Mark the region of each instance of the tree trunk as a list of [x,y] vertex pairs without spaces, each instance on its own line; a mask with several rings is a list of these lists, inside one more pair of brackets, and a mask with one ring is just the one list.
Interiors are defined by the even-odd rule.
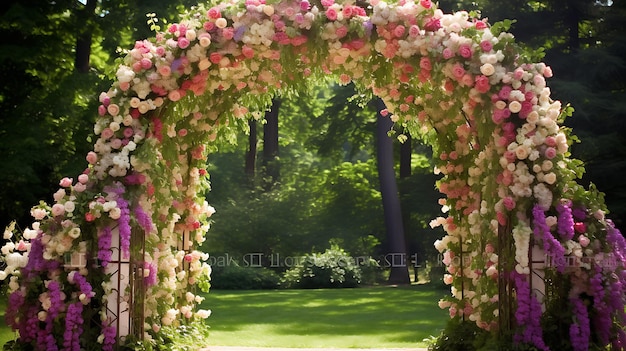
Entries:
[[[386,229],[387,245],[389,252],[386,259],[391,266],[390,276],[388,282],[392,284],[409,284],[410,281],[406,259],[407,254],[400,201],[394,168],[393,147],[393,140],[386,134],[392,128],[392,122],[389,117],[384,117],[378,112],[376,125],[377,159],[380,187],[383,204],[383,209]],[[376,106],[378,111],[385,109],[385,105],[381,99],[376,99]]]
[[581,17],[580,9],[577,6],[576,1],[569,0],[567,3],[566,17],[565,19],[568,30],[569,43],[568,44],[571,53],[575,53],[579,50],[580,46],[579,25],[580,25]]
[[407,135],[407,140],[403,143],[401,143],[400,148],[400,178],[405,178],[411,176],[412,146],[412,139],[410,135]]
[[279,180],[280,169],[278,157],[279,153],[278,134],[278,116],[281,103],[280,99],[274,98],[271,109],[265,113],[266,122],[264,126],[263,147],[263,158],[264,180],[264,190],[269,191]]
[[76,11],[75,15],[77,19],[77,32],[75,52],[75,60],[74,65],[76,72],[83,73],[88,73],[90,68],[90,59],[92,39],[92,27],[89,23],[93,17],[97,2],[96,0],[86,0],[85,5],[80,9]]
[[257,147],[257,123],[255,119],[249,120],[249,125],[250,133],[248,137],[248,150],[246,154],[245,165],[245,172],[250,182],[253,182],[255,175],[255,170]]

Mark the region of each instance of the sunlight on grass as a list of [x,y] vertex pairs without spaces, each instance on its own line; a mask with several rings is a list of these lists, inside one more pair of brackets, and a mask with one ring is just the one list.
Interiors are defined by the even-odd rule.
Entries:
[[[212,309],[213,313],[208,322],[211,327],[211,345],[310,348],[399,348],[426,347],[423,339],[439,333],[448,319],[446,312],[437,308],[437,301],[447,292],[432,285],[416,285],[409,287],[386,287],[314,290],[236,291],[210,291],[201,307]],[[4,314],[6,307],[6,296],[1,296],[0,301],[0,346],[14,338],[14,333],[5,325]]]
[[5,319],[5,315],[7,299],[3,292],[0,296],[0,346],[2,346],[9,341],[14,340],[15,334],[10,327],[6,326]]
[[213,345],[234,346],[288,347],[308,347],[367,348],[386,347],[390,348],[425,347],[423,339],[439,333],[448,319],[446,312],[437,308],[437,301],[447,292],[429,285],[406,287],[384,287],[326,290],[231,291],[212,291],[202,306],[214,310],[209,322],[211,326],[211,340]]

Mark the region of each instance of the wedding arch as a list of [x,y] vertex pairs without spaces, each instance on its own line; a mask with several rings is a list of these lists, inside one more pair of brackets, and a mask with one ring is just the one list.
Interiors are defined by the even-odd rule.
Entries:
[[34,225],[20,233],[8,227],[3,236],[10,241],[2,249],[7,267],[0,275],[8,280],[7,321],[20,334],[15,345],[27,345],[37,350],[173,349],[171,335],[200,328],[211,312],[197,308],[202,299],[193,287],[209,288],[210,267],[204,262],[208,256],[197,249],[209,227],[214,210],[203,197],[209,186],[205,164],[208,152],[215,151],[215,141],[246,128],[248,118],[260,118],[273,97],[327,76],[382,98],[388,108],[381,115],[433,145],[436,170],[444,175],[437,188],[446,196],[439,201],[446,216],[432,221],[445,229],[447,235],[435,243],[446,266],[445,282],[451,285],[451,294],[440,302],[453,319],[463,319],[522,348],[548,350],[546,324],[563,333],[561,342],[575,351],[610,345],[615,349],[625,350],[626,241],[607,217],[601,193],[575,183],[582,171],[581,162],[569,157],[570,131],[560,124],[571,110],[552,100],[545,80],[553,74],[546,64],[527,62],[510,34],[464,12],[444,14],[429,0],[400,0],[360,2],[327,0],[233,0],[193,7],[179,21],[147,40],[137,41],[118,65],[114,85],[100,96],[94,149],[86,157],[89,166],[75,179],[63,178],[52,205],[42,204],[32,209]]

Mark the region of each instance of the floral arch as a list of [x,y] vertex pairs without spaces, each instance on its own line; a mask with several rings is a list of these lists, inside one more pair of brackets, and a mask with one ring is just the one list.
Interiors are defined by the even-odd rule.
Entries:
[[7,267],[0,277],[9,279],[8,323],[20,333],[16,345],[29,345],[38,350],[110,350],[124,345],[156,349],[166,346],[165,330],[201,324],[210,313],[197,307],[201,299],[191,287],[208,288],[210,271],[205,254],[193,249],[203,241],[214,211],[202,196],[209,188],[205,160],[217,140],[245,127],[247,118],[260,118],[274,96],[325,76],[334,76],[342,85],[353,81],[361,89],[382,98],[388,108],[382,114],[433,145],[438,171],[445,175],[438,185],[445,198],[440,201],[447,215],[432,222],[445,228],[447,235],[435,243],[448,269],[443,281],[451,285],[451,295],[440,302],[453,318],[468,321],[521,348],[548,349],[541,326],[552,325],[570,349],[581,350],[609,345],[620,350],[626,349],[624,322],[626,242],[605,214],[601,193],[578,186],[575,181],[582,171],[581,163],[569,157],[569,131],[560,124],[570,111],[551,99],[545,79],[553,74],[545,64],[525,62],[511,35],[465,13],[444,14],[429,0],[350,2],[290,0],[268,3],[263,0],[229,1],[216,4],[200,4],[153,38],[137,42],[120,62],[112,89],[100,95],[94,150],[86,156],[89,166],[76,179],[62,178],[53,206],[42,204],[31,211],[36,222],[21,234],[8,227],[4,237],[11,240],[3,249]]

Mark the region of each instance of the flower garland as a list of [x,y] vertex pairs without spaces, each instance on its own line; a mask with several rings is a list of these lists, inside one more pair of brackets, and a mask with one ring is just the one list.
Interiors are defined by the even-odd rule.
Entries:
[[[500,296],[498,281],[514,274],[516,339],[546,349],[540,328],[541,310],[527,283],[533,269],[527,253],[537,244],[550,256],[545,271],[572,285],[570,291],[549,295],[569,306],[572,345],[586,337],[590,343],[624,345],[624,311],[626,242],[605,215],[604,205],[594,188],[587,191],[574,182],[582,170],[580,162],[569,158],[569,130],[560,125],[572,110],[551,99],[546,81],[553,73],[546,64],[525,62],[511,35],[464,11],[446,15],[429,0],[375,0],[360,4],[336,1],[285,0],[271,4],[263,0],[230,0],[215,4],[199,4],[152,39],[137,41],[121,60],[112,87],[100,95],[94,132],[98,140],[86,157],[88,168],[76,179],[62,178],[52,206],[43,203],[32,210],[35,223],[18,237],[11,228],[4,235],[11,241],[1,249],[8,266],[0,278],[10,277],[9,325],[20,331],[20,341],[41,348],[51,343],[48,335],[65,327],[62,348],[79,349],[81,340],[97,340],[103,351],[111,348],[117,333],[103,307],[98,313],[104,322],[98,327],[82,323],[84,313],[94,314],[88,301],[105,302],[113,292],[104,268],[111,264],[112,228],[119,228],[121,253],[142,268],[145,293],[143,341],[152,346],[164,326],[173,327],[205,319],[211,311],[195,309],[203,298],[188,291],[191,286],[209,287],[210,267],[204,262],[208,256],[194,249],[203,242],[215,210],[202,197],[209,187],[205,161],[208,153],[216,150],[216,139],[231,140],[233,131],[246,125],[246,119],[261,117],[275,94],[333,75],[340,84],[354,83],[364,92],[369,91],[383,99],[387,108],[380,113],[433,146],[437,173],[444,175],[437,185],[445,197],[439,201],[446,215],[432,221],[432,226],[442,226],[447,235],[434,244],[443,255],[452,294],[439,304],[454,318],[464,318],[487,330],[497,330],[502,313],[497,307]],[[53,324],[65,319],[65,325],[41,332],[38,319],[46,296],[57,296],[57,285],[65,296]],[[595,297],[586,314],[595,321],[602,311],[610,314],[589,337],[584,330],[584,310],[576,297],[583,293]],[[88,258],[77,267],[66,266],[64,257],[78,254]],[[145,250],[132,248],[133,235],[141,235]]]

